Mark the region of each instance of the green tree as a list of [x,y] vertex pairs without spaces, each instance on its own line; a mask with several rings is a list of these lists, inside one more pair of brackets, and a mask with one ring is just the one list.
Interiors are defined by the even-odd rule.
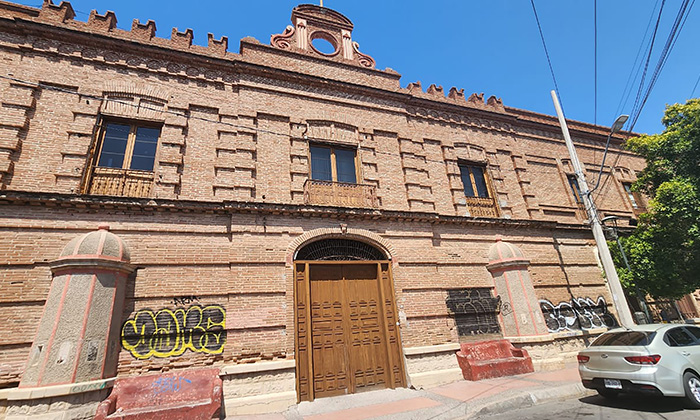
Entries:
[[628,286],[634,283],[654,297],[677,298],[700,288],[700,99],[691,99],[687,103],[668,106],[662,121],[665,127],[663,134],[645,135],[627,140],[627,147],[646,159],[647,166],[641,173],[634,187],[650,196],[650,205],[647,213],[640,215],[639,224],[631,236],[622,239],[632,270],[631,274],[625,269],[620,270],[621,277]]

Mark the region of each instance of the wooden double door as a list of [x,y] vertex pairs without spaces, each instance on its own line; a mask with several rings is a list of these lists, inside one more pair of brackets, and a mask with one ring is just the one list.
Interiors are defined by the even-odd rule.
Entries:
[[296,279],[296,316],[297,326],[296,345],[298,397],[300,401],[329,396],[353,393],[378,388],[392,388],[405,386],[405,378],[389,262],[369,262],[353,263],[344,262],[299,262],[295,263]]

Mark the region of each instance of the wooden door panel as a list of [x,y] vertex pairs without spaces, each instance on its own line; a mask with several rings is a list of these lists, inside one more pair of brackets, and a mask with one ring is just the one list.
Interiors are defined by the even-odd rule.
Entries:
[[308,305],[309,285],[307,274],[307,265],[303,263],[297,263],[295,266],[295,299],[296,333],[295,341],[296,349],[296,369],[298,400],[304,401],[313,399],[311,384],[312,373],[310,347],[311,347],[310,332],[311,325]]
[[[391,285],[388,265],[381,263],[357,264],[319,263],[307,265],[308,305],[303,305],[305,298],[298,299],[297,316],[298,328],[308,329],[309,352],[303,347],[304,333],[298,333],[297,342],[300,358],[306,353],[306,361],[300,361],[298,374],[305,376],[301,365],[308,366],[311,380],[304,391],[301,376],[298,383],[300,400],[351,393],[377,388],[405,386],[400,345],[392,292],[387,290]],[[304,291],[302,265],[297,264],[297,293]],[[303,310],[306,306],[309,313],[310,325],[306,325]]]
[[377,387],[386,387],[388,367],[381,315],[376,265],[367,266],[361,265],[349,265],[344,267],[344,273],[347,280],[346,285],[346,297],[350,311],[349,320],[350,342],[348,348],[351,367],[356,391]]
[[341,266],[325,265],[314,265],[310,267],[312,342],[313,380],[314,393],[316,397],[331,396],[349,393],[348,367],[346,341],[344,327],[344,298]]
[[395,304],[391,279],[391,267],[387,262],[379,264],[380,271],[379,275],[380,295],[383,300],[382,308],[386,331],[387,351],[392,373],[390,377],[393,382],[390,387],[393,388],[406,386],[405,375],[398,323],[398,319]]

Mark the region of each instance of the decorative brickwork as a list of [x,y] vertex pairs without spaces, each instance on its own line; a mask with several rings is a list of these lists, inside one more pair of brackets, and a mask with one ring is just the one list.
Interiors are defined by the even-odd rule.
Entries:
[[[246,367],[246,374],[227,374],[224,393],[244,405],[262,397],[238,391],[292,393],[291,371],[310,367],[294,365],[299,348],[296,285],[307,282],[293,267],[295,252],[306,244],[325,238],[345,238],[367,243],[387,255],[381,266],[381,298],[392,325],[386,336],[397,349],[440,347],[431,369],[457,369],[456,360],[443,354],[459,341],[459,329],[445,303],[451,289],[495,289],[495,281],[487,268],[489,247],[500,237],[522,250],[531,262],[527,269],[535,299],[556,303],[587,298],[612,302],[596,258],[592,237],[568,183],[571,167],[556,118],[506,106],[500,98],[432,84],[415,82],[401,88],[400,75],[391,69],[379,70],[352,40],[353,23],[337,12],[310,4],[293,10],[292,25],[266,45],[252,38],[241,39],[239,53],[228,51],[228,38],[209,34],[206,46],[194,45],[192,30],[173,29],[169,39],[156,37],[156,23],[134,21],[130,30],[118,29],[114,12],[92,12],[86,21],[77,20],[70,3],[45,0],[40,9],[0,2],[0,31],[3,35],[0,68],[0,270],[0,354],[0,387],[16,385],[24,368],[51,285],[50,265],[70,240],[104,222],[128,245],[136,271],[127,283],[123,312],[113,315],[119,326],[137,324],[136,314],[162,316],[215,307],[226,319],[209,318],[215,330],[195,334],[194,320],[172,333],[176,337],[226,337],[222,349],[189,343],[174,351],[137,348],[144,336],[130,333],[118,354],[118,377],[199,367]],[[105,123],[159,129],[155,151],[131,138],[131,150],[107,151],[117,156],[149,155],[154,160],[148,187],[138,196],[89,194],[92,171],[97,165]],[[644,165],[643,160],[622,148],[627,133],[613,137],[603,183],[595,197],[602,215],[618,215],[623,226],[635,213],[624,187]],[[354,152],[356,182],[339,187],[351,200],[309,200],[309,185],[339,181],[313,178],[311,145]],[[609,128],[571,121],[569,127],[590,179],[596,176]],[[488,195],[467,196],[460,165],[483,169]],[[261,362],[283,365],[284,387],[276,389],[272,377]],[[405,375],[426,374],[428,367],[411,362]],[[323,39],[336,48],[325,54],[313,45]],[[264,386],[246,387],[246,383],[269,377]],[[395,385],[408,378],[393,369]]]

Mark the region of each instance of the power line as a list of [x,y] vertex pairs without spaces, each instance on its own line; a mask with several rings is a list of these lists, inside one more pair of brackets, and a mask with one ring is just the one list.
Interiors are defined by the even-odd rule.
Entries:
[[630,112],[630,117],[631,115],[628,131],[631,131],[633,126],[632,122],[635,120],[635,116],[641,100],[645,80],[655,41],[663,10],[665,4],[665,0],[663,0],[661,4],[655,25],[652,35],[645,61],[644,68],[641,78],[636,97],[632,107],[632,112]]
[[[593,73],[594,81],[594,125],[597,125],[597,104],[598,94],[597,85],[598,80],[597,77],[597,71],[598,65],[597,61],[598,57],[597,44],[597,0],[594,0],[593,5],[594,37],[593,41],[594,47],[594,75]],[[595,152],[594,155],[595,158]]]
[[698,84],[700,81],[700,75],[699,75],[697,80],[691,93],[689,97],[689,99],[692,99],[695,93],[696,87],[697,89]]
[[672,26],[665,44],[661,52],[657,63],[646,90],[630,125],[629,132],[633,129],[660,75],[676,43],[684,25],[694,4],[695,0],[684,0],[680,7]]
[[641,70],[641,62],[638,63],[644,49],[645,42],[653,21],[653,17],[655,16],[655,12],[660,0],[657,1],[650,14],[646,29],[639,46],[636,56],[634,60],[619,103],[615,113],[615,115],[619,115],[626,106],[632,91],[634,83],[637,79]]
[[540,22],[535,5],[534,0],[530,0],[536,21],[540,36],[544,49],[550,71],[552,77],[556,92],[558,97],[562,98],[561,97],[557,82],[551,61],[550,56],[548,51]]

